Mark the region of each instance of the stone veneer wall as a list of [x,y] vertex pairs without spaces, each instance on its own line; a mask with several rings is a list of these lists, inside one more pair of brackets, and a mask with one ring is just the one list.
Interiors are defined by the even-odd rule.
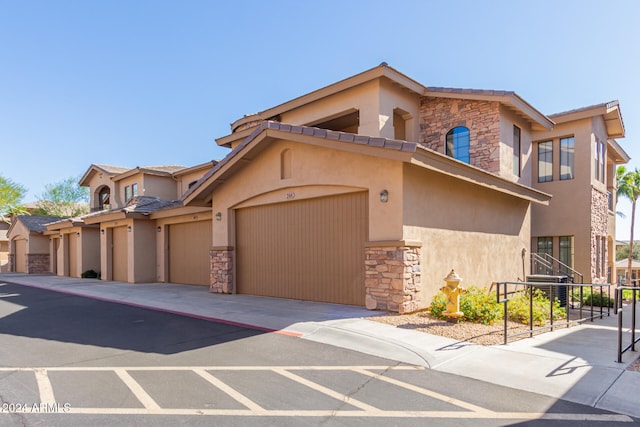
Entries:
[[366,308],[394,311],[402,314],[416,311],[422,308],[421,295],[420,244],[410,244],[406,242],[374,242],[369,246],[365,248],[365,302]]
[[15,263],[15,254],[11,253],[9,254],[8,255],[8,264],[7,269],[8,267],[8,272],[16,272]]
[[210,292],[217,293],[233,293],[233,247],[218,247],[210,249]]
[[50,261],[49,254],[26,254],[26,258],[27,266],[26,272],[29,274],[39,274],[46,273],[50,272]]
[[[608,195],[592,188],[591,193],[591,275],[593,283],[606,282],[607,277],[608,255]],[[604,269],[597,275],[598,253],[598,246],[600,246],[601,256],[604,261]]]
[[471,165],[496,174],[500,174],[500,123],[499,102],[441,98],[437,97],[422,97],[420,108],[420,133],[419,142],[428,148],[441,153],[446,153],[445,147],[446,135],[453,127],[464,126],[470,130],[470,161]]

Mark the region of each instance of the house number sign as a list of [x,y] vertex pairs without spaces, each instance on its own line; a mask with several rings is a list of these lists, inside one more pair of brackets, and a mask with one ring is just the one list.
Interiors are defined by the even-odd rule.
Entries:
[[295,197],[295,193],[293,192],[289,192],[285,194],[285,199],[290,200],[290,199],[294,199]]

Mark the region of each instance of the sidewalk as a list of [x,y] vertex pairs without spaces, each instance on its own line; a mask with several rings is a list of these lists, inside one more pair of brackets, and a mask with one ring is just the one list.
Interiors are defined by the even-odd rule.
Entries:
[[[171,312],[204,319],[248,326],[263,330],[274,331],[406,363],[428,367],[435,370],[473,378],[483,381],[554,397],[640,418],[640,372],[627,371],[626,367],[640,355],[637,351],[623,354],[623,363],[617,363],[617,316],[610,316],[567,329],[562,329],[504,345],[486,347],[365,320],[377,313],[359,307],[243,295],[210,294],[206,287],[160,283],[146,284],[131,284],[45,275],[30,275],[15,273],[0,273],[0,284],[7,282]],[[630,315],[624,317],[625,330],[629,329]],[[625,347],[629,342],[628,334],[625,334]]]

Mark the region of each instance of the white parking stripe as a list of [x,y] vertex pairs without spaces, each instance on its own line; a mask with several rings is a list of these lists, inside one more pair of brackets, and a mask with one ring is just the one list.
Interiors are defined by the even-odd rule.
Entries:
[[145,408],[153,410],[158,410],[162,408],[158,405],[155,401],[140,385],[137,381],[134,380],[126,370],[119,368],[115,368],[114,371],[142,404]]
[[49,379],[47,370],[42,368],[34,370],[34,371],[39,391],[40,402],[47,404],[52,404],[56,402],[56,401],[51,383]]
[[382,374],[373,373],[363,369],[357,368],[352,370],[379,380],[384,381],[426,396],[433,398],[476,412],[483,412],[493,414],[493,412],[473,404],[466,402],[429,390],[401,381],[391,378],[380,375]]
[[254,413],[264,415],[266,411],[265,409],[242,394],[203,369],[194,369],[193,371],[207,381],[212,384],[243,405],[248,408]]
[[273,371],[305,386],[351,405],[368,412],[379,412],[379,409],[343,394],[327,388],[323,386],[280,368],[273,368]]

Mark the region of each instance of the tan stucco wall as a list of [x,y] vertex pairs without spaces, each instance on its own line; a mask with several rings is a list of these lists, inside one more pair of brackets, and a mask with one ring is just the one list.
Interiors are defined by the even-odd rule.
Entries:
[[200,179],[206,173],[210,170],[208,169],[206,170],[202,170],[189,173],[182,175],[177,179],[177,190],[178,198],[184,194],[189,188],[189,184]]
[[[113,254],[111,245],[113,244],[113,228],[117,227],[128,226],[133,227],[134,220],[130,218],[113,221],[107,221],[100,224],[100,246],[101,260],[100,264],[101,278],[103,280],[113,280],[112,259]],[[131,262],[131,249],[133,244],[132,242],[131,233],[128,233],[127,243],[128,261],[128,282],[133,282],[133,268]],[[101,233],[103,229],[105,233]]]
[[[595,279],[591,277],[591,238],[592,222],[591,189],[594,188],[606,194],[606,185],[594,180],[594,141],[597,134],[601,141],[606,141],[606,135],[600,134],[605,131],[602,121],[588,118],[572,122],[558,124],[551,132],[535,132],[533,136],[535,142],[553,140],[553,181],[541,183],[537,182],[538,153],[536,143],[533,147],[532,163],[534,171],[533,187],[553,195],[548,206],[532,206],[532,237],[551,236],[574,236],[574,269],[583,274],[585,283],[590,283]],[[574,166],[574,179],[560,181],[559,176],[560,153],[559,138],[574,136],[575,149]],[[554,238],[554,257],[559,258],[558,245]],[[536,242],[533,238],[531,251],[537,251]]]
[[94,173],[89,181],[90,195],[90,208],[97,208],[99,205],[99,201],[98,194],[101,188],[106,186],[110,188],[111,209],[123,206],[123,199],[118,192],[118,186],[116,182],[112,181],[110,176],[105,173]]
[[167,176],[145,175],[142,182],[143,186],[139,187],[139,195],[157,197],[164,200],[174,200],[178,198],[177,187],[176,181],[171,177]]
[[[499,175],[503,177],[531,187],[532,178],[531,161],[532,136],[531,127],[529,123],[521,117],[517,116],[513,111],[501,105],[500,108],[500,170]],[[521,133],[521,175],[519,178],[513,174],[513,125],[520,127]]]
[[[404,240],[422,242],[421,276],[423,303],[428,304],[433,296],[444,284],[443,278],[453,269],[464,279],[463,286],[475,285],[489,288],[493,281],[515,280],[523,277],[522,249],[529,249],[530,227],[530,215],[529,202],[410,165],[404,165]],[[527,274],[529,267],[528,262],[524,262]]]
[[[281,114],[279,120],[284,123],[298,125],[311,125],[355,111],[359,111],[359,122],[357,134],[394,139],[393,114],[395,109],[399,109],[411,116],[407,126],[406,140],[416,141],[419,133],[419,96],[399,88],[385,79],[377,79],[354,87],[291,110]],[[242,140],[232,142],[232,148],[238,145]]]
[[[398,161],[287,141],[279,140],[270,143],[260,156],[252,161],[250,167],[242,168],[214,191],[213,198],[213,213],[222,212],[222,221],[213,221],[213,246],[234,246],[233,208],[308,198],[354,191],[369,190],[369,239],[374,241],[397,240],[402,238],[402,164]],[[281,154],[284,149],[291,149],[292,163],[291,178],[281,180],[280,163]],[[379,194],[384,188],[389,192],[389,202],[384,204],[379,201]]]

